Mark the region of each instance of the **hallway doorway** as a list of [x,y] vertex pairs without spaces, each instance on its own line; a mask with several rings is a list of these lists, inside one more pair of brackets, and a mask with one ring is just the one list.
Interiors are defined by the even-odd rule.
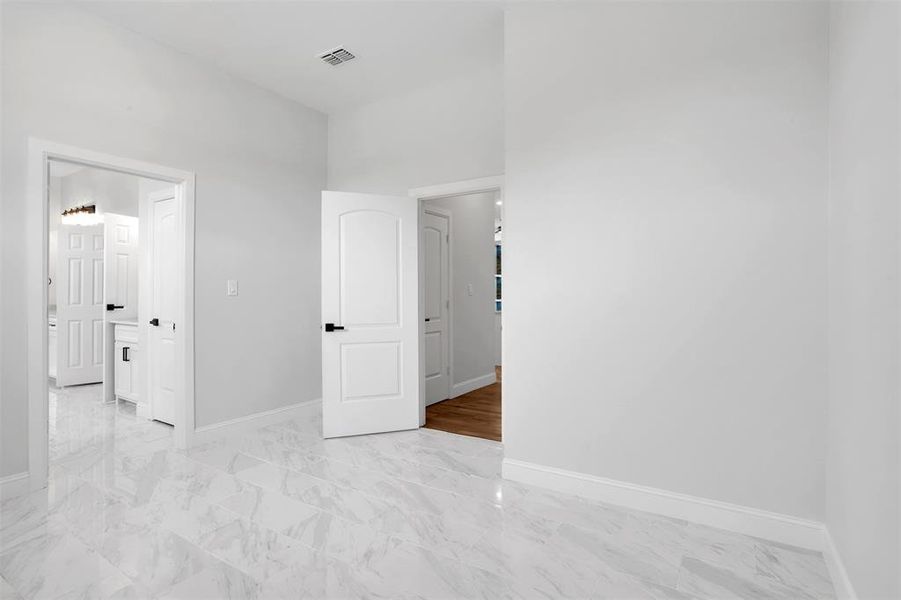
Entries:
[[502,441],[502,395],[500,377],[502,362],[502,300],[503,180],[501,176],[411,190],[411,195],[420,199],[420,297],[422,320],[422,387],[425,402],[421,422],[423,427],[495,441]]

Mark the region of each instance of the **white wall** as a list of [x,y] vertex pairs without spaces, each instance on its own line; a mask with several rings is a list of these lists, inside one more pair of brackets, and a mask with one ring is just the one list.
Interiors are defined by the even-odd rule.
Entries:
[[828,458],[826,476],[826,522],[860,598],[901,598],[899,535],[901,531],[901,512],[899,451],[901,353],[899,349],[901,298],[899,291],[899,214],[901,151],[901,109],[899,45],[899,4],[886,2],[837,2],[831,6],[830,35],[829,353]]
[[[495,294],[494,281],[495,258],[494,237],[495,191],[441,199],[429,200],[425,204],[445,209],[451,213],[452,265],[451,295],[452,299],[453,378],[452,385],[459,387],[456,391],[452,389],[451,397],[469,391],[458,386],[472,380],[494,375]],[[467,291],[470,284],[473,291],[471,296]]]
[[[319,280],[319,191],[324,188],[327,134],[326,117],[70,7],[58,5],[3,3],[2,42],[2,212],[2,329],[2,476],[26,469],[25,312],[23,254],[27,136],[33,136],[102,152],[157,163],[196,173],[195,329],[197,426],[202,426],[320,396],[319,289],[306,283]],[[240,280],[240,297],[225,298],[225,280],[231,278]]]
[[823,519],[824,507],[826,332],[826,112],[827,6],[816,3],[619,2],[591,4],[512,4],[506,18],[505,88],[506,110],[504,439],[506,457],[809,518]]
[[355,110],[329,116],[329,137],[328,186],[331,190],[406,194],[410,188],[501,174],[503,169],[503,83],[500,56],[485,58],[490,63],[484,69],[462,77],[369,104]]
[[87,204],[95,204],[98,213],[110,212],[134,217],[138,217],[138,185],[140,178],[135,176],[101,169],[86,168],[60,178],[60,210]]

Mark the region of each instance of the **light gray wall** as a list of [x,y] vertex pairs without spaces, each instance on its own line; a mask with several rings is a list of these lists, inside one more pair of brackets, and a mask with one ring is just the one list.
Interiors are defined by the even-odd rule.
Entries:
[[410,188],[501,174],[503,169],[503,75],[500,57],[486,57],[487,67],[465,76],[369,104],[355,110],[329,116],[328,186],[330,190],[406,194]]
[[140,178],[135,176],[101,169],[87,168],[60,178],[60,209],[65,209],[86,204],[95,204],[99,213],[111,212],[128,216],[138,217],[138,185]]
[[[476,378],[494,374],[495,294],[495,259],[494,238],[495,192],[488,192],[427,201],[426,204],[447,210],[451,213],[452,263],[452,276],[451,291],[453,307],[452,319],[453,359],[453,385],[463,383]],[[472,284],[473,294],[469,295],[467,287]]]
[[813,519],[824,517],[826,337],[826,137],[827,5],[807,2],[612,2],[512,4],[506,14],[506,112],[504,437],[506,457]]
[[[25,274],[22,250],[25,235],[26,143],[30,136],[196,172],[195,330],[197,426],[201,426],[320,397],[319,288],[307,283],[319,280],[319,191],[325,187],[327,128],[326,117],[73,8],[59,5],[3,3],[2,44],[2,247],[2,384],[0,476],[26,469],[25,297],[22,291]],[[240,297],[225,298],[225,280],[231,278],[240,280]]]
[[901,598],[899,535],[901,531],[901,513],[899,448],[901,353],[899,349],[901,298],[899,294],[899,215],[901,151],[901,108],[899,47],[899,4],[892,2],[838,2],[831,5],[830,35],[829,354],[828,453],[826,477],[826,522],[860,598]]

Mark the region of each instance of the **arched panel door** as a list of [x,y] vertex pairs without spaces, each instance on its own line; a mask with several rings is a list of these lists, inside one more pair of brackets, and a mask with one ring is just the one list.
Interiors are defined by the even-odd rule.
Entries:
[[322,320],[323,432],[326,438],[418,428],[419,422],[418,223],[416,198],[335,192],[322,192]]

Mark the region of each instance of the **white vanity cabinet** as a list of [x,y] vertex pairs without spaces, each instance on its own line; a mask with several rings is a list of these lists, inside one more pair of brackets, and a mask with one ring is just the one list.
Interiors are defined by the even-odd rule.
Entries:
[[138,327],[136,322],[114,322],[114,359],[115,363],[114,374],[114,391],[117,399],[122,399],[137,403],[140,401],[139,395],[140,385],[140,370],[137,364],[141,357],[138,345]]

